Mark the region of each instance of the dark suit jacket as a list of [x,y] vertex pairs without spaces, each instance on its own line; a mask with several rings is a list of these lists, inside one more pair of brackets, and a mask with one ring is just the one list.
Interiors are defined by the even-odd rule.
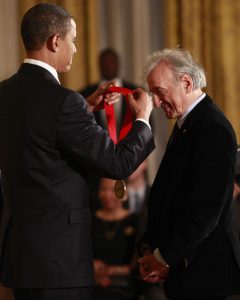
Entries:
[[88,187],[86,181],[87,171],[93,168],[99,171],[102,175],[117,178],[126,178],[153,149],[154,145],[151,130],[142,122],[136,120],[128,136],[116,146],[102,128],[96,124],[93,114],[89,112],[84,98],[74,91],[62,87],[48,71],[38,66],[24,63],[17,74],[0,84],[0,168],[2,172],[2,182],[4,198],[3,220],[0,230],[0,239],[3,252],[1,258],[1,281],[7,286],[29,288],[73,287],[93,285],[91,230],[91,222],[88,199]]
[[229,295],[240,292],[240,246],[233,217],[232,200],[234,169],[236,150],[236,139],[232,126],[207,95],[189,114],[172,144],[168,146],[151,189],[149,207],[148,226],[145,241],[151,245],[152,249],[159,248],[161,254],[170,266],[170,275],[165,284],[167,295],[171,298],[180,297],[211,297]]

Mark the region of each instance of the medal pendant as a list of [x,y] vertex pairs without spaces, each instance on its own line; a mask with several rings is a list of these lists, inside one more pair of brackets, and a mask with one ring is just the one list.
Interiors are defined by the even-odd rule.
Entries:
[[126,185],[124,181],[125,180],[117,180],[115,183],[114,187],[114,191],[115,195],[117,198],[118,199],[124,201],[127,199],[126,194],[127,196],[126,189]]

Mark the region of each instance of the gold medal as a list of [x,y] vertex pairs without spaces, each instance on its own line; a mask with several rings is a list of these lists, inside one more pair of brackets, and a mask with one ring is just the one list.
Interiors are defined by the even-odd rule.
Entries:
[[127,199],[126,194],[126,185],[124,181],[125,180],[117,180],[115,183],[114,187],[114,191],[115,195],[117,198],[118,199],[123,201]]

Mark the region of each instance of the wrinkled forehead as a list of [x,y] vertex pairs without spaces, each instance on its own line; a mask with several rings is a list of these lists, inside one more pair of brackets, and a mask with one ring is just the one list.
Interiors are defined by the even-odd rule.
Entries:
[[150,89],[156,86],[160,86],[163,84],[165,84],[174,78],[173,72],[170,66],[165,63],[159,63],[161,64],[157,64],[149,73],[147,77],[147,82],[149,89]]

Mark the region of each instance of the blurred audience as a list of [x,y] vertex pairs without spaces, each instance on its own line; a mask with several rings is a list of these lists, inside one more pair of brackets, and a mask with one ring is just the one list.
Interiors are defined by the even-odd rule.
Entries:
[[93,234],[94,266],[95,278],[97,286],[96,291],[96,300],[127,300],[136,299],[136,269],[137,263],[135,254],[137,220],[136,215],[132,214],[129,209],[123,208],[122,201],[117,199],[114,193],[114,187],[115,181],[110,179],[102,178],[100,181],[98,194],[101,207],[95,211],[93,221]]

